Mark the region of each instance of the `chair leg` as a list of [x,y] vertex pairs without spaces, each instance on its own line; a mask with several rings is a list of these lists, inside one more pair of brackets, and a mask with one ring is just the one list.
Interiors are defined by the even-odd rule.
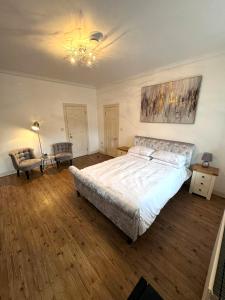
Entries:
[[57,167],[58,169],[60,164],[59,161],[56,161]]
[[19,178],[20,174],[20,171],[18,169],[17,171],[17,175]]
[[43,167],[41,163],[40,168],[40,170],[43,175]]
[[72,158],[70,161],[70,164],[72,167],[73,163]]
[[28,181],[30,177],[29,176],[29,171],[25,171],[25,173],[26,175]]

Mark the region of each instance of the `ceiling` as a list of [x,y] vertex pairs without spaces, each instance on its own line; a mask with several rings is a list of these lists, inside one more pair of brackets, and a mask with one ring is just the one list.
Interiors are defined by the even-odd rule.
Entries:
[[[1,38],[0,57],[0,70],[27,74],[99,87],[111,82],[121,80],[134,75],[166,66],[206,55],[225,51],[225,0],[219,0],[95,0],[11,0],[0,0],[0,34]],[[63,46],[64,33],[69,31],[76,24],[80,10],[82,10],[86,29],[92,31],[98,30],[103,32],[106,36],[101,54],[97,65],[91,69],[84,67],[73,66],[64,60],[65,54]]]

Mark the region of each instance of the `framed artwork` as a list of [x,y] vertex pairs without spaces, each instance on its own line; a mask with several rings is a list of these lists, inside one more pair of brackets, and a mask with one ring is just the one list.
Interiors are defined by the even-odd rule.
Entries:
[[141,122],[158,123],[169,123],[190,124],[194,123],[199,95],[201,86],[202,76],[197,76],[195,77],[187,78],[155,85],[143,87],[141,91],[141,107],[140,120]]

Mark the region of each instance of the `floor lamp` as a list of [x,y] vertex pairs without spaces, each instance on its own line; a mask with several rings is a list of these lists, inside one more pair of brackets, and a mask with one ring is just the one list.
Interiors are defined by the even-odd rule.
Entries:
[[40,149],[41,153],[42,156],[43,154],[42,147],[39,133],[40,129],[40,126],[38,122],[36,121],[32,124],[31,129],[36,132],[37,132],[38,136]]

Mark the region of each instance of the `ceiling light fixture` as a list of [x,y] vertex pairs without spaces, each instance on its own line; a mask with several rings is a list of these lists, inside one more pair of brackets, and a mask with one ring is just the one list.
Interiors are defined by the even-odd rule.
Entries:
[[83,34],[83,29],[84,28],[80,27],[69,33],[67,33],[67,37],[65,45],[65,50],[67,54],[65,58],[68,61],[73,65],[79,65],[83,66],[92,67],[96,64],[97,58],[100,52],[100,48],[99,46],[101,42],[103,39],[103,34],[100,32],[93,32],[85,36],[84,32]]

